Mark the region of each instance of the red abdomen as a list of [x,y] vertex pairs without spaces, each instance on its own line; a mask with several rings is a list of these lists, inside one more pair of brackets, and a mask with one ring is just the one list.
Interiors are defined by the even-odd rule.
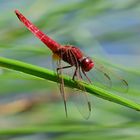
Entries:
[[15,10],[15,12],[20,21],[30,30],[33,34],[37,37],[46,45],[54,52],[55,51],[60,47],[60,44],[55,41],[49,37],[40,30],[31,22],[23,15],[17,10]]

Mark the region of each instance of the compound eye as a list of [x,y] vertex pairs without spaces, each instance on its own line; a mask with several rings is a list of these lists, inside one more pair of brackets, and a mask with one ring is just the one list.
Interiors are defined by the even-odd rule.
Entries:
[[94,65],[93,61],[88,57],[84,58],[81,62],[81,65],[82,69],[86,72],[92,69]]

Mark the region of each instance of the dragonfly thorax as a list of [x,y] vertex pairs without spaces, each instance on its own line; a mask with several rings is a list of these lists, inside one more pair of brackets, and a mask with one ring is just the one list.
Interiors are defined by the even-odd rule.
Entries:
[[83,57],[80,62],[82,63],[80,63],[81,65],[82,70],[84,70],[86,72],[90,71],[94,66],[94,64],[92,60],[88,57]]
[[78,67],[79,66],[81,67],[83,71],[87,72],[91,70],[93,68],[94,64],[92,60],[88,57],[85,57],[79,48],[78,48],[74,46],[63,46],[60,48],[55,52],[54,53],[58,55],[62,60],[68,63],[72,66]]

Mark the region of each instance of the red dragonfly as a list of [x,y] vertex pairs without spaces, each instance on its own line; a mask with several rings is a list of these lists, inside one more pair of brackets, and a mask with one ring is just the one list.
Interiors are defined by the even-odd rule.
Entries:
[[[62,45],[58,43],[49,37],[40,30],[23,15],[17,10],[15,10],[15,12],[20,21],[37,37],[50,49],[55,57],[59,58],[59,63],[57,69],[57,74],[60,81],[60,91],[62,95],[64,103],[66,115],[67,116],[66,96],[65,94],[64,87],[64,83],[63,78],[60,78],[60,75],[62,75],[62,70],[73,67],[74,66],[75,68],[72,79],[75,80],[76,78],[79,80],[83,79],[83,75],[91,84],[91,81],[89,77],[87,76],[87,72],[91,71],[94,67],[95,64],[91,58],[84,55],[82,51],[78,48],[74,46],[70,45]],[[88,118],[91,111],[91,106],[90,102],[84,92],[84,97],[86,101],[86,106],[88,111],[87,118]],[[96,69],[104,75],[109,82],[110,83],[111,83],[111,79],[109,75],[105,72],[104,72],[102,68],[97,67]],[[67,66],[62,66],[61,64],[61,60],[62,60],[70,65]],[[119,78],[122,82],[124,85],[128,86],[127,82],[123,79],[119,77]],[[82,86],[81,88],[83,88]],[[79,85],[80,87],[80,84]]]

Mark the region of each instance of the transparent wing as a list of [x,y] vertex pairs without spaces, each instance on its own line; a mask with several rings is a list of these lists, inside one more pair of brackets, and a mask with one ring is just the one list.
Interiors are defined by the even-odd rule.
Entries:
[[80,82],[76,82],[77,86],[79,86],[81,90],[75,90],[77,89],[73,90],[73,92],[71,98],[71,99],[77,108],[80,113],[83,117],[83,118],[88,119],[90,117],[91,113],[91,103],[86,92],[86,91],[83,86],[79,85],[81,84],[79,83],[83,81],[78,81]]
[[74,89],[72,94],[71,99],[79,111],[82,116],[86,119],[88,119],[90,117],[91,111],[91,103],[86,92],[85,88],[80,84],[83,80],[83,78],[81,68],[79,64],[78,65],[78,61],[73,52],[70,49],[69,54],[69,58],[72,59],[70,60],[74,62],[76,67],[74,68],[73,77],[74,81],[75,79],[75,83],[79,88],[81,90],[78,90]]
[[69,97],[68,101],[70,101],[78,111],[84,119],[89,119],[89,118],[91,114],[91,103],[88,98],[88,97],[85,92],[79,90],[73,89],[69,89],[68,95],[69,93]]
[[67,105],[67,98],[65,92],[64,81],[62,76],[63,74],[63,66],[64,68],[62,61],[60,57],[55,54],[53,54],[52,59],[52,65],[53,69],[56,73],[58,78],[58,85],[60,92],[62,98],[64,103],[64,106],[66,117],[68,116]]
[[[85,90],[83,86],[80,85],[81,80],[82,76],[81,78],[80,66],[79,68],[77,60],[76,58],[71,51],[67,51],[65,55],[69,58],[72,63],[76,63],[77,67],[77,70],[75,67],[68,64],[64,62],[60,59],[57,62],[57,71],[58,79],[60,83],[59,85],[60,91],[61,94],[63,99],[65,108],[66,115],[67,117],[67,106],[66,102],[68,97],[70,102],[71,100],[78,109],[81,115],[86,119],[88,119],[90,115],[91,109],[91,107],[90,102],[88,98]],[[68,75],[76,80],[78,80],[79,81],[74,83],[78,85],[81,90],[71,89],[72,90],[67,90],[64,84],[63,76],[61,75],[66,74]],[[70,93],[69,94],[67,93],[66,92],[66,91]]]
[[61,64],[61,60],[60,58],[57,62],[57,67],[58,65],[57,70],[57,74],[59,83],[59,87],[61,95],[63,99],[64,105],[66,116],[67,118],[68,115],[67,108],[66,97],[67,99],[66,95],[65,90],[63,76],[62,78],[63,73],[62,69],[63,69]]
[[126,80],[117,73],[121,73],[120,72],[114,69],[111,69],[106,67],[101,64],[101,62],[96,59],[94,59],[95,67],[90,71],[92,72],[89,72],[90,77],[92,77],[92,84],[94,84],[101,87],[107,88],[111,88],[117,91],[123,92],[127,92],[128,90],[128,84]]

